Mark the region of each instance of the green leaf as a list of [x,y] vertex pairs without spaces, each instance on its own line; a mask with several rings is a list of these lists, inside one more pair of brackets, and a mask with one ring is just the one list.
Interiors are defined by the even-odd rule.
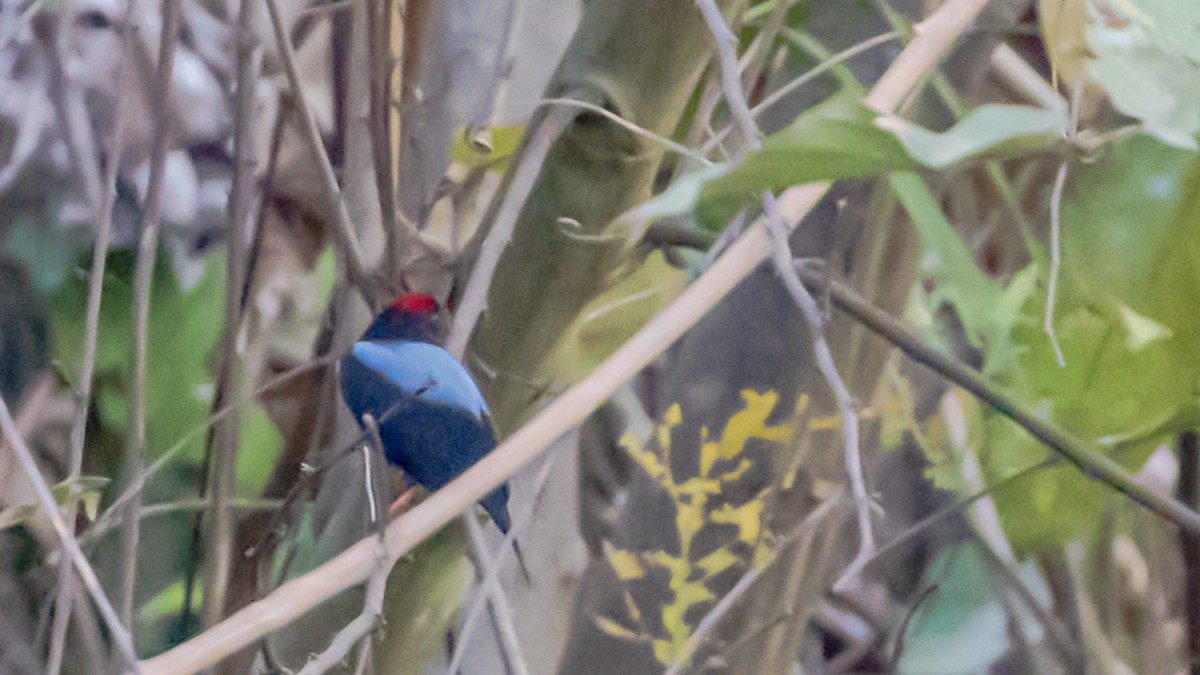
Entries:
[[39,506],[35,504],[20,504],[8,507],[0,511],[0,530],[7,529],[15,526],[28,524],[34,521],[38,516],[41,510]]
[[1172,336],[1171,330],[1161,324],[1136,312],[1127,305],[1120,305],[1120,314],[1122,322],[1127,332],[1126,345],[1131,352],[1137,352],[1153,341]]
[[52,487],[52,495],[56,503],[60,505],[73,505],[76,500],[81,501],[88,519],[93,521],[96,517],[101,494],[111,481],[105,476],[81,476],[73,481],[69,479],[60,482]]
[[1089,5],[1093,19],[1086,28],[1087,42],[1095,58],[1088,66],[1088,74],[1107,90],[1114,106],[1122,112],[1144,122],[1146,131],[1165,143],[1183,149],[1198,150],[1197,136],[1200,132],[1200,23],[1195,20],[1197,9],[1194,0],[1141,0],[1137,2],[1109,2],[1100,7]]
[[525,130],[523,125],[512,125],[503,127],[485,128],[466,127],[461,132],[454,135],[450,150],[451,161],[473,168],[485,166],[493,171],[500,172],[507,170],[508,164],[516,153]]
[[[1017,318],[1014,308],[1014,296],[1007,294],[998,282],[987,277],[977,265],[962,239],[953,228],[923,180],[916,173],[902,172],[890,177],[892,188],[914,224],[922,246],[922,256],[919,262],[921,273],[936,282],[935,291],[929,301],[934,308],[946,301],[954,306],[972,344],[976,346],[989,345],[997,355],[1007,351],[1008,334]],[[1027,292],[1032,282],[1027,276],[1017,275],[1020,282],[1012,291],[1020,297]]]
[[757,200],[765,190],[775,192],[792,185],[856,177],[867,177],[904,169],[915,168],[915,164],[894,134],[875,125],[877,113],[865,107],[858,95],[843,91],[800,114],[788,127],[766,139],[761,150],[750,154],[730,172],[704,185],[699,206],[703,222],[723,226],[725,220],[747,199]]
[[[898,673],[917,673],[924,675],[986,672],[1007,651],[1010,640],[1010,616],[995,584],[996,575],[979,542],[969,542],[957,548],[945,551],[928,567],[925,584],[938,584],[909,620],[897,669]],[[1044,629],[1026,609],[1016,607],[1013,624],[1030,644],[1042,639]],[[1049,593],[1039,576],[1028,569],[1019,566],[1015,571],[1040,602],[1049,602]]]
[[1066,133],[1067,119],[1065,110],[1051,110],[1027,106],[991,104],[982,106],[972,111],[947,131],[939,133],[930,131],[897,116],[880,116],[875,123],[881,128],[891,130],[910,155],[924,166],[937,169],[946,169],[960,162],[986,154],[1016,155],[1049,148],[1063,139]]
[[[654,220],[670,217],[677,217],[690,214],[700,200],[706,184],[728,174],[732,168],[729,164],[715,164],[684,175],[675,180],[659,195],[630,210],[621,216],[621,220],[630,223],[647,224]],[[643,228],[639,227],[634,232],[634,239],[640,237]]]
[[[1193,154],[1166,146],[1146,137],[1130,137],[1120,142],[1096,162],[1072,168],[1062,211],[1063,266],[1053,324],[1067,364],[1060,368],[1041,323],[1046,300],[1044,291],[1030,295],[1011,334],[1011,360],[994,368],[993,374],[1040,414],[1099,448],[1105,448],[1129,470],[1136,471],[1154,448],[1168,436],[1195,424],[1200,382],[1200,242],[1195,226],[1200,220],[1200,160]],[[1108,507],[1128,501],[1069,466],[1039,472],[999,490],[994,497],[1010,540],[1018,549],[1033,550],[1094,532]],[[985,467],[992,481],[1044,459],[1050,452],[1008,423],[997,420],[989,437]]]
[[[148,456],[153,459],[186,432],[202,423],[209,415],[214,384],[210,361],[224,322],[224,257],[218,253],[207,256],[203,276],[195,286],[184,291],[161,256],[155,274],[147,329],[146,434]],[[103,425],[123,432],[127,413],[127,381],[132,343],[131,321],[133,254],[126,251],[110,252],[104,283],[96,357],[94,394]],[[82,357],[87,280],[73,277],[56,292],[52,300],[52,329],[55,356],[72,371],[78,370]],[[193,443],[191,458],[199,460],[201,443]]]
[[935,133],[894,116],[882,116],[865,106],[859,95],[846,89],[800,114],[788,127],[766,139],[760,151],[749,153],[738,165],[717,164],[677,178],[662,194],[625,214],[621,219],[632,224],[633,236],[640,235],[640,225],[658,218],[683,216],[695,208],[703,226],[719,230],[744,205],[756,202],[764,191],[777,192],[790,185],[875,176],[922,166],[943,169],[968,159],[991,153],[1023,153],[1052,146],[1064,137],[1066,125],[1065,112],[1023,106],[991,105],[978,108],[947,132]]

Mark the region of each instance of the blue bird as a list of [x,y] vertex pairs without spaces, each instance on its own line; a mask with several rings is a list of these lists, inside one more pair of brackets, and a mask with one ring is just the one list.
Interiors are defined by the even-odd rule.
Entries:
[[[405,294],[387,306],[339,363],[340,388],[345,401],[361,425],[365,414],[369,414],[379,422],[379,431],[386,459],[430,492],[440,489],[497,446],[485,399],[466,368],[435,341],[439,332],[439,305],[429,294]],[[507,505],[509,493],[506,483],[479,502],[502,532],[507,533],[511,523]]]

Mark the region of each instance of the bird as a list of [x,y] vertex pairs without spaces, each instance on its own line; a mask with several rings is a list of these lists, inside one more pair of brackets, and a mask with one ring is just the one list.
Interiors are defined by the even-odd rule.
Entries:
[[[431,493],[442,487],[476,463],[497,445],[496,436],[482,392],[462,363],[437,343],[440,327],[440,305],[430,294],[405,293],[386,306],[337,365],[342,397],[363,429],[368,414],[376,420],[386,460]],[[509,490],[506,482],[479,502],[502,533],[507,534],[512,524],[508,508]],[[513,544],[523,571],[526,567],[514,539]]]

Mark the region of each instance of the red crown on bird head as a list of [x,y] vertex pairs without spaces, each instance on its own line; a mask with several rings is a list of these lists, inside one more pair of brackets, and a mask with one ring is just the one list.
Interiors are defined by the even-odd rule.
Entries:
[[409,293],[396,298],[388,307],[389,310],[398,310],[405,313],[416,314],[422,314],[435,313],[438,309],[438,303],[431,295],[418,293]]

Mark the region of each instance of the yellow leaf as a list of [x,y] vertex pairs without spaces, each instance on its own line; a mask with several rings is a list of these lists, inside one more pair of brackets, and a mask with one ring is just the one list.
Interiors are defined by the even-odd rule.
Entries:
[[726,547],[721,547],[698,561],[695,565],[705,571],[705,577],[711,577],[716,575],[739,563],[739,558]]
[[598,629],[604,633],[617,638],[637,642],[648,642],[648,637],[627,628],[615,621],[601,615],[594,615],[592,619]]
[[645,574],[645,569],[641,564],[636,553],[625,550],[614,548],[606,541],[604,547],[610,565],[620,580],[625,581],[643,578]]
[[764,491],[758,497],[735,508],[727,504],[712,514],[712,521],[719,523],[736,525],[739,531],[738,538],[742,541],[752,544],[759,539],[762,529],[762,517],[765,506]]
[[787,425],[767,425],[766,420],[773,411],[778,400],[778,395],[774,390],[762,394],[748,389],[740,392],[746,404],[744,408],[730,417],[723,431],[719,446],[719,458],[724,459],[731,459],[743,451],[747,441],[752,438],[767,440],[782,440],[787,438],[789,431]]

